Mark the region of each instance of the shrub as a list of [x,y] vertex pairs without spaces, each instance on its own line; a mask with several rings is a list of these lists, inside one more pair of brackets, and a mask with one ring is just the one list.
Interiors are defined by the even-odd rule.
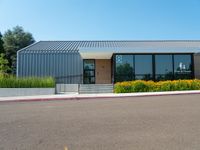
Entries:
[[146,81],[136,81],[134,84],[134,86],[132,86],[132,90],[135,92],[145,92],[149,90],[149,85],[144,82]]
[[10,76],[0,75],[0,88],[46,88],[55,87],[55,82],[53,78],[51,77],[40,77],[42,78],[35,77],[21,78],[17,78],[13,76]]
[[183,80],[165,81],[161,81],[157,82],[151,81],[142,81],[144,80],[130,81],[120,82],[115,84],[114,89],[115,93],[126,93],[143,92],[148,92],[165,91],[175,91],[192,90],[200,90],[200,80],[194,79],[196,80]]

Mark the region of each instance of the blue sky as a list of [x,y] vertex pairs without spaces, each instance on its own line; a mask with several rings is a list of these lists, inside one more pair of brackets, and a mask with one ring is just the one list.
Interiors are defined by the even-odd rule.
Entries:
[[23,26],[25,30],[31,32],[37,41],[42,40],[148,40],[181,39],[179,40],[188,39],[200,39],[200,0],[0,0],[0,30],[3,34],[6,30],[18,25]]

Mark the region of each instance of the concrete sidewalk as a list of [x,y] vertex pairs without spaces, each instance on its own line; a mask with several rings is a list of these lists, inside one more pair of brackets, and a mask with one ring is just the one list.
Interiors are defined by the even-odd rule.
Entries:
[[117,94],[113,93],[97,94],[65,94],[47,95],[30,96],[26,96],[8,97],[0,97],[0,102],[11,102],[36,101],[42,101],[59,100],[80,100],[84,99],[101,98],[112,98],[129,97],[138,97],[153,96],[157,96],[174,95],[181,95],[196,94],[200,94],[200,90],[195,90],[193,91],[178,91],[160,92],[153,92],[135,93],[125,93]]

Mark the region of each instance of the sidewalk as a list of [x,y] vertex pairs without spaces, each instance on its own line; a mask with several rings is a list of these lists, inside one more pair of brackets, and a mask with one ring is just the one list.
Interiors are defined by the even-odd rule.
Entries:
[[17,102],[34,101],[43,101],[60,100],[82,100],[86,99],[103,98],[112,98],[129,97],[136,97],[153,96],[157,96],[174,95],[181,95],[196,94],[200,94],[200,90],[195,90],[193,91],[179,91],[161,92],[154,92],[136,93],[125,93],[117,94],[113,93],[97,94],[66,94],[48,95],[30,96],[26,96],[8,97],[0,97],[0,102]]

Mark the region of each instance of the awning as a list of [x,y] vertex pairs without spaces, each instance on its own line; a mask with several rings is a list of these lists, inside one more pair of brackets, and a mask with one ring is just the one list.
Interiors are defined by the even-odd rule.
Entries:
[[112,55],[116,53],[133,53],[137,54],[137,53],[142,54],[149,53],[147,54],[160,53],[200,53],[200,49],[198,48],[194,48],[188,47],[190,48],[184,47],[168,47],[170,48],[164,47],[159,47],[143,48],[137,47],[135,48],[79,48],[79,52],[82,58],[85,59],[111,59]]

